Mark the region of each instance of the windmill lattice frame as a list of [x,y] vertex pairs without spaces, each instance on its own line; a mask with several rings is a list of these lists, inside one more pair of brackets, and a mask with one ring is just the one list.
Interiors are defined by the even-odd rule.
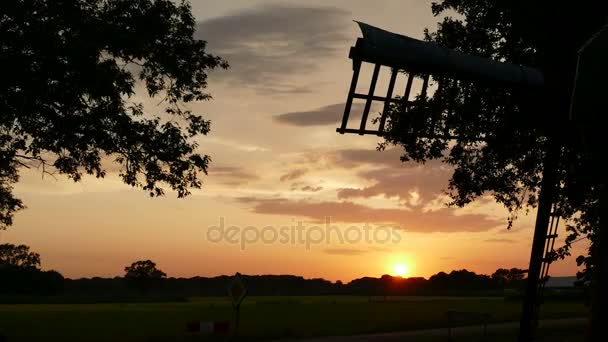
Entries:
[[[349,58],[353,60],[353,74],[341,124],[336,131],[341,134],[350,133],[381,136],[386,134],[386,124],[391,104],[400,101],[411,106],[410,98],[414,77],[422,77],[421,95],[425,98],[431,76],[438,76],[456,81],[467,81],[492,85],[513,87],[521,90],[542,89],[546,86],[543,72],[534,68],[499,62],[484,58],[465,54],[430,43],[382,30],[364,23],[358,23],[362,31],[363,35],[350,50]],[[531,341],[538,317],[538,308],[546,280],[557,231],[558,216],[553,208],[552,190],[556,182],[554,168],[556,166],[552,158],[547,158],[543,170],[543,177],[531,253],[527,288],[522,309],[519,341]],[[374,65],[369,89],[367,94],[356,93],[362,63],[370,63]],[[360,124],[356,129],[348,126],[354,98],[366,100]],[[376,96],[375,92],[379,74],[382,67],[392,68],[386,96]],[[378,129],[367,129],[367,123],[373,101],[380,101],[384,105],[379,121]],[[397,74],[401,71],[407,72],[408,78],[403,98],[398,99],[393,96]],[[485,137],[474,137],[450,136],[444,132],[442,138],[451,139],[483,141]],[[430,137],[424,132],[412,132],[418,137]],[[553,147],[551,143],[547,156],[553,155]]]
[[[353,73],[340,126],[336,130],[339,134],[352,133],[362,135],[385,135],[386,124],[391,104],[400,103],[408,106],[414,104],[411,100],[413,85],[417,78],[421,81],[420,98],[426,97],[432,75],[445,77],[460,81],[481,82],[491,86],[510,86],[540,88],[545,84],[542,72],[534,68],[506,63],[502,63],[454,51],[435,44],[418,40],[386,31],[358,21],[364,37],[357,39],[355,46],[351,47],[349,54],[353,67]],[[363,64],[372,64],[373,68],[370,84],[367,94],[356,92]],[[354,99],[364,99],[365,103],[359,124],[355,127],[348,127]],[[390,68],[390,77],[385,95],[376,95],[376,89],[381,68]],[[383,106],[376,130],[368,128],[369,115],[373,102],[380,102]],[[400,72],[407,74],[407,80],[402,97],[394,95],[397,77]],[[450,135],[447,131],[441,136],[432,136],[436,138],[483,141],[483,137],[466,137]],[[430,133],[418,132],[418,134],[430,137]]]

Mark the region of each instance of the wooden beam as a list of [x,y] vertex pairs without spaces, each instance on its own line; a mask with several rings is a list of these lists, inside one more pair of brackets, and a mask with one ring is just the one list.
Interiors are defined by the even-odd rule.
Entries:
[[348,124],[348,120],[350,112],[352,107],[353,99],[357,84],[359,76],[361,66],[362,62],[359,60],[353,60],[353,75],[348,95],[342,120],[341,128],[346,128]]
[[503,86],[514,86],[541,87],[545,85],[544,75],[542,71],[536,68],[500,62],[487,58],[467,54],[432,43],[393,33],[361,22],[358,22],[364,38],[359,38],[356,44],[351,50],[350,56],[374,64],[381,64],[385,66],[407,70],[419,74],[443,75],[451,78],[481,82],[488,82]]
[[381,66],[380,64],[376,64],[374,68],[369,90],[368,95],[362,116],[360,127],[360,131],[365,131],[368,115],[371,108],[372,98],[374,94],[375,89]]
[[393,68],[392,71],[387,92],[386,98],[385,98],[383,110],[379,124],[379,131],[383,133],[386,120],[390,106],[394,88],[398,72],[399,72],[398,69]]

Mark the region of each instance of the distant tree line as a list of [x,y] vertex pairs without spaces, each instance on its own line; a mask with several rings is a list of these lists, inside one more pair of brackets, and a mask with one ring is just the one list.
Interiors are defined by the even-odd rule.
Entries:
[[[384,275],[380,278],[366,277],[353,280],[347,283],[335,282],[318,278],[312,279],[291,275],[242,275],[250,295],[357,295],[376,296],[399,295],[460,295],[485,293],[489,295],[502,293],[505,288],[521,288],[524,284],[524,277],[514,279],[507,277],[499,270],[490,276],[477,274],[466,270],[460,270],[447,273],[441,272],[426,279],[421,277],[405,278]],[[138,294],[187,297],[196,296],[226,296],[228,292],[227,288],[232,276],[177,278],[167,278],[163,277],[134,279],[127,277],[78,279],[66,279],[64,285],[65,293],[70,295],[89,296],[101,295],[110,296],[122,296],[130,294]]]
[[[123,298],[131,296],[165,296],[180,297],[203,296],[227,296],[227,287],[231,276],[179,278],[167,278],[166,273],[157,268],[156,264],[150,260],[137,261],[126,267],[124,277],[100,278],[66,279],[57,271],[44,271],[40,269],[40,255],[30,251],[29,247],[23,245],[1,244],[0,249],[0,295],[55,295],[116,298]],[[465,270],[459,270],[448,273],[440,272],[427,279],[420,277],[404,278],[385,275],[379,278],[367,277],[356,279],[347,283],[333,282],[323,279],[306,279],[300,276],[286,275],[272,275],[242,276],[251,295],[308,295],[341,294],[377,296],[397,295],[486,294],[499,293],[506,288],[518,288],[524,285],[525,271],[516,268],[508,269],[500,268],[490,276],[478,274]]]

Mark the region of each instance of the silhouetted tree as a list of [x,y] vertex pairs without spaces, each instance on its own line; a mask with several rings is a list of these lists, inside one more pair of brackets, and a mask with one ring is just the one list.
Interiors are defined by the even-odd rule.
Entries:
[[0,265],[7,265],[25,268],[39,269],[41,263],[39,254],[34,252],[30,252],[30,248],[25,245],[16,245],[6,243],[8,244],[0,244]]
[[507,287],[511,286],[515,286],[519,284],[525,277],[526,271],[521,269],[515,268],[508,269],[502,268],[498,268],[490,277],[501,286]]
[[[571,6],[550,2],[440,0],[432,4],[432,13],[437,16],[446,14],[435,32],[425,31],[425,39],[465,53],[542,69],[547,86],[540,92],[510,88],[489,87],[485,84],[456,81],[440,76],[435,77],[437,89],[430,98],[418,97],[410,108],[403,104],[397,104],[390,113],[385,144],[395,144],[404,147],[402,159],[421,162],[439,158],[455,168],[449,184],[453,205],[463,206],[484,195],[491,194],[512,213],[508,226],[522,208],[529,210],[537,205],[542,178],[543,165],[548,151],[556,151],[556,206],[563,220],[569,223],[566,244],[553,257],[569,255],[569,248],[579,235],[587,236],[591,241],[589,257],[576,260],[590,269],[601,259],[593,257],[598,254],[601,179],[605,172],[594,164],[575,127],[567,124],[578,53],[582,45],[606,23],[608,8],[607,2],[583,1]],[[589,142],[603,145],[602,137],[594,137]],[[411,132],[430,132],[428,137],[419,137]],[[471,142],[471,138],[483,137],[485,142]],[[599,284],[597,295],[604,291]],[[450,141],[447,136],[461,137]],[[602,329],[602,324],[591,324]],[[590,149],[600,150],[596,145]],[[593,308],[594,317],[599,316]]]
[[[206,52],[206,42],[194,39],[195,21],[188,1],[154,0],[90,0],[84,1],[2,0],[0,4],[0,62],[0,229],[12,224],[13,213],[24,207],[22,201],[14,196],[12,187],[19,179],[19,168],[40,167],[43,173],[61,173],[78,182],[84,173],[104,178],[108,163],[115,162],[120,166],[120,176],[126,184],[146,190],[152,196],[163,195],[163,183],[183,197],[189,194],[189,188],[200,188],[199,172],[206,173],[209,157],[196,151],[197,145],[193,138],[209,132],[210,123],[201,116],[181,107],[180,103],[211,99],[204,91],[207,85],[207,70],[218,67],[227,68],[226,61]],[[162,115],[149,112],[133,96],[137,85],[142,85],[150,97],[160,97],[166,106]]]
[[509,282],[508,278],[509,276],[509,269],[499,268],[491,275],[491,278],[500,286],[506,286]]
[[479,275],[464,269],[452,271],[448,274],[444,272],[440,272],[437,274],[430,277],[429,281],[431,288],[439,290],[450,291],[466,291],[489,290],[494,287],[492,279],[486,275]]
[[63,288],[63,276],[59,273],[55,271],[44,271],[40,270],[40,254],[30,251],[29,247],[24,245],[0,244],[0,294],[23,294],[46,295],[51,295],[59,293]]
[[129,266],[125,267],[125,280],[141,291],[144,292],[159,284],[162,279],[166,278],[166,273],[158,269],[153,261],[149,260],[141,260],[133,263]]
[[509,270],[508,279],[511,281],[516,281],[523,280],[525,277],[526,271],[521,269],[516,268],[512,268]]
[[[543,166],[549,135],[558,132],[552,141],[559,145],[557,205],[562,218],[572,223],[568,228],[571,233],[566,242],[566,248],[560,250],[561,257],[567,255],[570,244],[581,234],[586,234],[593,241],[595,228],[599,226],[599,170],[589,164],[580,140],[573,137],[576,133],[573,129],[556,125],[567,120],[578,50],[606,21],[606,4],[596,6],[584,1],[572,6],[548,6],[544,3],[451,0],[433,2],[432,11],[435,16],[447,14],[434,33],[425,29],[425,39],[459,51],[496,60],[536,67],[544,71],[550,87],[546,93],[529,96],[529,92],[508,88],[489,87],[485,84],[455,81],[436,75],[437,90],[428,98],[417,97],[415,105],[406,109],[402,104],[395,105],[390,112],[390,123],[385,144],[395,144],[404,147],[403,160],[422,162],[432,159],[440,159],[455,168],[449,183],[452,205],[463,206],[484,195],[491,194],[512,213],[509,226],[519,210],[533,208],[537,204]],[[432,123],[436,135],[424,138],[418,137],[411,132],[428,132]],[[477,143],[471,142],[470,137],[483,137],[486,141]],[[444,138],[445,134],[462,138],[451,141]],[[542,95],[551,100],[537,104]],[[563,25],[568,21],[577,25]]]

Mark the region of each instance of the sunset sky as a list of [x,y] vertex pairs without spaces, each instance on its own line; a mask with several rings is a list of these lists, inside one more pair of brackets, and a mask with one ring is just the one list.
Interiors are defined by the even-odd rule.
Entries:
[[[111,165],[106,179],[87,178],[76,184],[60,176],[43,178],[40,170],[24,170],[15,191],[28,207],[16,215],[14,226],[0,233],[0,243],[26,244],[41,255],[44,269],[56,269],[68,278],[123,275],[125,266],[138,259],[152,259],[172,277],[209,276],[239,272],[247,274],[290,274],[346,281],[359,277],[401,273],[427,277],[437,272],[463,268],[488,274],[500,267],[528,267],[534,214],[521,213],[512,230],[507,230],[507,212],[487,197],[463,209],[446,208],[444,194],[451,170],[441,163],[413,164],[399,162],[400,149],[375,150],[379,137],[336,134],[353,68],[347,54],[360,33],[353,19],[421,39],[424,27],[434,28],[438,20],[431,15],[430,2],[422,0],[395,1],[339,0],[274,2],[250,0],[212,1],[192,0],[193,12],[199,22],[196,36],[209,42],[209,52],[223,56],[231,65],[230,70],[211,72],[209,90],[214,100],[188,106],[213,121],[210,134],[199,139],[201,151],[212,158],[208,177],[202,175],[204,186],[185,199],[177,199],[174,192],[153,200],[146,193],[121,183]],[[585,251],[583,242],[575,245],[572,258],[552,264],[552,275],[573,275],[576,271],[575,256]],[[228,240],[217,241],[217,230],[208,230],[221,222],[240,230]],[[307,244],[290,238],[299,221],[314,242]],[[326,217],[330,217],[333,234],[343,234],[342,244],[334,235],[328,243],[318,235],[325,230]],[[133,100],[143,101],[150,112],[160,112],[159,99],[149,100],[140,92]],[[260,232],[265,228],[265,241],[248,242],[241,239],[243,231]],[[270,241],[274,233],[280,234],[284,226],[290,241]],[[376,241],[355,238],[365,230],[378,235]],[[562,225],[560,241],[565,237]]]

